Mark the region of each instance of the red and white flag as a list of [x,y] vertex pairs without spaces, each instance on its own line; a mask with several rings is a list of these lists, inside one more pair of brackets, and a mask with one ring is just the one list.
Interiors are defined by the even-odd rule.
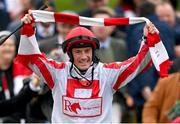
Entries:
[[[57,12],[53,12],[38,10],[31,10],[32,14],[35,20],[35,22],[62,22],[68,24],[86,26],[105,26],[120,25],[124,25],[135,24],[145,22],[148,24],[150,22],[147,18],[143,17],[139,17],[121,18],[91,18],[73,15],[68,14],[64,14]],[[168,75],[168,69],[170,64],[173,62],[169,61],[169,57],[165,48],[158,34],[149,34],[147,37],[147,42],[149,46],[149,49],[153,63],[155,66],[161,77],[169,76]]]
[[85,26],[105,26],[118,25],[122,25],[135,24],[143,22],[149,22],[149,20],[147,18],[141,17],[122,18],[93,18],[78,16],[75,15],[65,14],[57,12],[53,12],[38,10],[31,10],[33,16],[35,20],[35,22],[62,22],[68,24],[78,25]]

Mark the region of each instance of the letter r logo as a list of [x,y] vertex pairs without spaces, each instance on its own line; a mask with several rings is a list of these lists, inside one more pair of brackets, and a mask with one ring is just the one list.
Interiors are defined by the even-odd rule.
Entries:
[[65,110],[66,110],[69,111],[67,110],[71,111],[71,104],[69,100],[65,100],[64,103],[65,101]]

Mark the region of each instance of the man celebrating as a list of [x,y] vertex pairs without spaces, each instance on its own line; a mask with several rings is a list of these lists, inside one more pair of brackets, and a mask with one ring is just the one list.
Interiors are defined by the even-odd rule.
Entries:
[[[63,51],[67,53],[70,59],[70,62],[64,62],[58,63],[54,61],[46,59],[39,50],[37,42],[34,33],[33,23],[33,19],[28,13],[21,21],[26,24],[23,26],[20,44],[18,54],[17,60],[22,62],[22,63],[30,68],[43,79],[52,90],[54,101],[52,117],[52,123],[71,123],[75,122],[82,123],[110,123],[111,121],[112,109],[111,111],[112,103],[113,93],[121,87],[125,85],[138,75],[138,74],[146,69],[150,65],[151,61],[148,44],[145,44],[146,40],[147,39],[143,39],[141,47],[137,55],[123,62],[116,62],[107,64],[99,62],[99,60],[95,54],[95,50],[99,48],[99,42],[98,40],[91,31],[83,27],[76,27],[70,31],[62,45]],[[151,23],[144,27],[144,36],[148,36],[148,33],[153,34],[158,34],[159,32],[154,25]]]

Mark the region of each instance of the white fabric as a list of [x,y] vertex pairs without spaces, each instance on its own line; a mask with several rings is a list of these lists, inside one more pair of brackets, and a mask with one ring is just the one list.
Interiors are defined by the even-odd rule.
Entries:
[[23,80],[25,77],[21,75],[14,77],[14,87],[13,91],[14,89],[14,94],[17,95],[22,88],[23,86]]
[[92,18],[84,17],[80,16],[79,18],[80,22],[79,23],[80,25],[91,26],[104,26],[104,18]]
[[22,55],[25,55],[30,54],[28,55],[33,54],[41,54],[41,53],[38,47],[38,42],[37,44],[35,35],[30,36],[32,37],[28,37],[25,35],[21,35],[20,41],[21,41],[19,46],[18,53]]
[[130,17],[129,20],[129,24],[135,24],[144,22],[149,23],[150,21],[150,20],[144,17]]
[[121,123],[123,112],[121,105],[121,104],[115,102],[114,104],[113,102],[112,109],[112,122],[113,124],[116,123]]
[[155,46],[153,47],[148,48],[150,49],[150,51],[152,58],[154,64],[157,70],[160,71],[160,68],[159,67],[161,63],[169,59],[168,54],[161,40],[159,43],[155,44]]
[[54,13],[53,12],[38,10],[32,10],[33,16],[35,18],[35,22],[55,22],[54,15]]

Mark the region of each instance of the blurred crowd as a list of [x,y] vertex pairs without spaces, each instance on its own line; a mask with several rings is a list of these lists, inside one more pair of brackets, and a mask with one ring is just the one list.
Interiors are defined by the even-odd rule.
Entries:
[[[160,32],[160,36],[167,50],[169,57],[174,63],[170,69],[170,73],[169,77],[161,79],[158,73],[153,66],[147,71],[136,78],[124,87],[114,94],[113,105],[113,122],[120,123],[141,123],[146,122],[154,123],[159,122],[163,123],[176,122],[180,122],[180,59],[180,17],[177,10],[178,0],[117,0],[117,4],[115,8],[111,8],[107,5],[111,0],[85,0],[88,8],[79,12],[75,12],[68,8],[61,13],[97,18],[135,17],[145,17],[149,19],[153,22]],[[96,51],[96,53],[101,62],[107,63],[117,61],[123,61],[137,54],[143,34],[143,29],[145,22],[140,24],[124,26],[94,27],[88,27],[100,41],[100,49]],[[18,31],[8,39],[5,43],[0,46],[0,103],[10,101],[15,104],[25,86],[38,78],[32,75],[32,72],[27,68],[15,61],[18,46],[20,39],[20,31]],[[6,114],[1,114],[3,107],[0,111],[0,122],[10,123],[11,122],[22,123],[27,122],[31,123],[35,122],[44,123],[50,123],[53,101],[50,89],[43,83],[39,81],[40,89],[37,94],[35,94],[27,99],[21,99],[19,108]],[[68,56],[62,52],[62,44],[68,32],[78,25],[72,25],[61,23],[44,23],[38,22],[36,25],[36,35],[41,52],[45,53],[47,57],[61,62],[69,60]],[[39,9],[44,4],[42,0],[0,0],[0,40],[11,33],[17,27],[21,24],[20,19],[22,17],[27,13],[29,9]],[[49,0],[49,5],[46,11],[56,11],[56,7],[53,0]],[[11,104],[6,104],[10,106],[4,109],[4,111],[11,111]]]

